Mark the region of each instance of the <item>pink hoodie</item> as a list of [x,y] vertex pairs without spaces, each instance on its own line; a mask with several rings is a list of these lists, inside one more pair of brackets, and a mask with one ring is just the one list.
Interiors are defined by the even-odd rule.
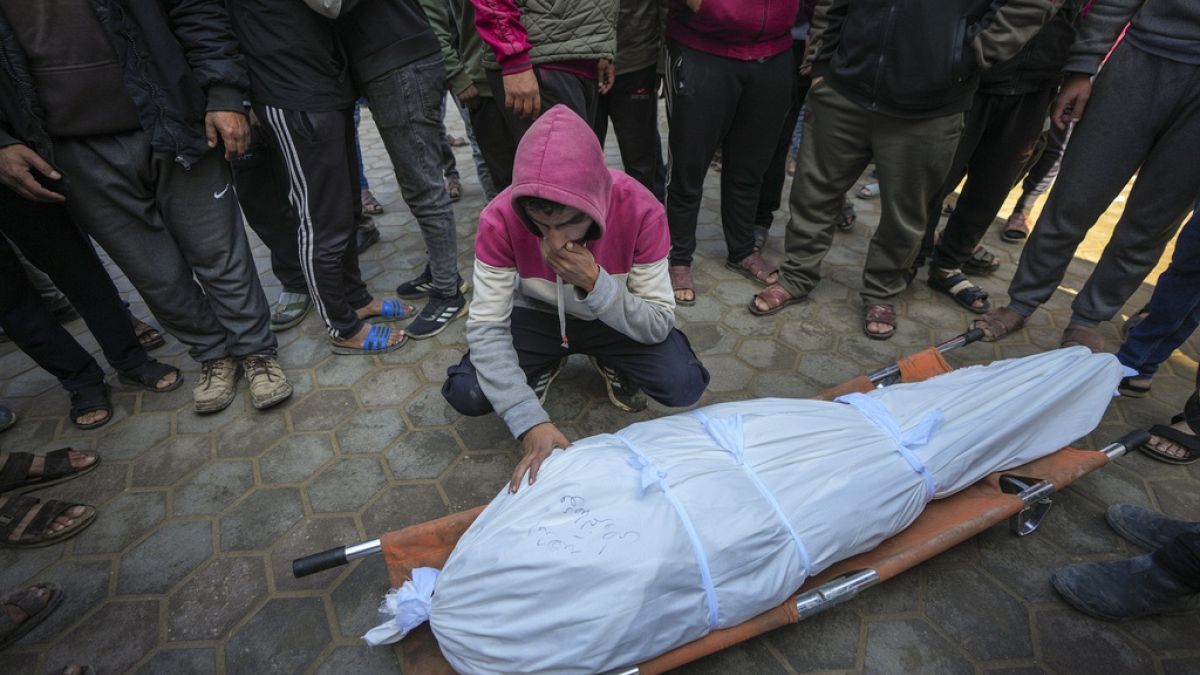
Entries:
[[[589,125],[570,109],[558,104],[542,115],[523,136],[516,153],[512,185],[495,198],[481,213],[475,248],[474,295],[467,324],[467,337],[482,389],[516,436],[538,423],[548,420],[518,365],[508,322],[514,305],[558,313],[562,326],[566,315],[585,320],[599,320],[636,341],[653,345],[666,339],[674,325],[674,298],[666,268],[670,241],[664,208],[645,187],[621,171],[607,168],[601,146]],[[571,206],[587,214],[595,223],[599,234],[585,243],[601,269],[599,279],[590,294],[563,283],[542,256],[539,237],[516,206],[518,197],[534,196]]]

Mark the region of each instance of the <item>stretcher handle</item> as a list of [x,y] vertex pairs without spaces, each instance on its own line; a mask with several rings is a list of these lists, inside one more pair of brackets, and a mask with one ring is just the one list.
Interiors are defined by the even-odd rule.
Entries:
[[380,540],[377,539],[351,546],[341,546],[294,560],[292,564],[293,577],[300,578],[344,565],[355,559],[376,554],[382,551]]
[[[944,354],[980,340],[984,335],[983,331],[977,328],[973,328],[940,344],[935,347],[940,353]],[[894,363],[867,374],[868,379],[876,385],[891,384],[900,372],[900,367],[898,363]]]
[[1129,432],[1101,450],[1103,452],[1108,455],[1110,459],[1115,459],[1136,448],[1149,442],[1151,436],[1149,432],[1140,429]]

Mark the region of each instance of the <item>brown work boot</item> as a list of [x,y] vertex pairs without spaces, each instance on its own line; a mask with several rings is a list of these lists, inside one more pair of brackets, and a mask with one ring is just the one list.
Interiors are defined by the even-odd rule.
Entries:
[[242,360],[242,368],[249,385],[253,406],[257,409],[265,409],[284,401],[292,395],[293,389],[285,374],[274,355],[265,354],[248,356]]
[[228,407],[235,397],[238,371],[237,362],[229,356],[211,360],[202,364],[200,381],[193,390],[194,408],[197,413],[215,413]]

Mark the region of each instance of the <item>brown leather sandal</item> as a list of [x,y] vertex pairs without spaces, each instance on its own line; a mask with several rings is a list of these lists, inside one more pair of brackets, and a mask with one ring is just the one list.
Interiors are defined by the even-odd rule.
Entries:
[[1095,328],[1072,323],[1064,331],[1061,343],[1061,347],[1082,346],[1086,347],[1094,353],[1102,353],[1104,346],[1104,338]]
[[[690,266],[680,265],[668,267],[668,272],[673,292],[676,292],[675,299],[676,304],[682,306],[690,306],[694,305],[696,296],[693,279]],[[678,296],[677,292],[681,290],[687,290],[692,292],[692,298],[688,300],[681,300]]]
[[981,317],[972,322],[972,327],[982,330],[984,335],[981,339],[985,342],[994,342],[1020,329],[1025,325],[1026,318],[1010,308],[1006,306],[988,312]]
[[[863,332],[869,338],[877,340],[888,340],[896,333],[897,316],[893,305],[884,303],[866,305],[864,312]],[[872,323],[881,323],[890,326],[890,330],[882,332],[871,332],[867,326]]]
[[758,251],[737,262],[726,261],[726,267],[740,274],[750,280],[765,286],[771,285],[770,277],[777,274],[778,268],[768,263]]
[[807,299],[806,295],[794,296],[780,284],[771,284],[755,295],[753,299],[762,299],[767,306],[766,310],[760,309],[752,299],[748,307],[751,313],[760,316],[764,316],[774,314],[793,304],[799,303]]

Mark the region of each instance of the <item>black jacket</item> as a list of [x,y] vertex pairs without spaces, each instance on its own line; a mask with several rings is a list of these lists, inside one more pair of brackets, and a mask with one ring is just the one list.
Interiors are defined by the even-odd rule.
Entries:
[[357,84],[363,85],[389,72],[426,56],[441,52],[441,46],[418,0],[342,0],[336,3],[325,0],[305,0],[306,4],[327,17],[336,19],[335,30],[349,61],[353,78]]
[[993,95],[1021,95],[1057,86],[1061,81],[1063,69],[1076,34],[1076,27],[1084,0],[1066,0],[1055,15],[1025,46],[1016,56],[983,72],[979,86],[979,93]]
[[[90,0],[94,11],[109,35],[123,69],[125,86],[137,108],[140,122],[155,151],[171,152],[179,163],[188,168],[209,151],[204,130],[204,113],[215,110],[243,110],[249,85],[223,0]],[[52,162],[52,146],[43,124],[43,116],[25,56],[6,17],[0,11],[0,147],[24,143]]]
[[810,54],[816,75],[825,76],[832,87],[844,96],[870,110],[898,117],[927,118],[962,112],[970,106],[982,70],[1012,58],[1051,16],[1062,0],[820,0],[813,19]]

